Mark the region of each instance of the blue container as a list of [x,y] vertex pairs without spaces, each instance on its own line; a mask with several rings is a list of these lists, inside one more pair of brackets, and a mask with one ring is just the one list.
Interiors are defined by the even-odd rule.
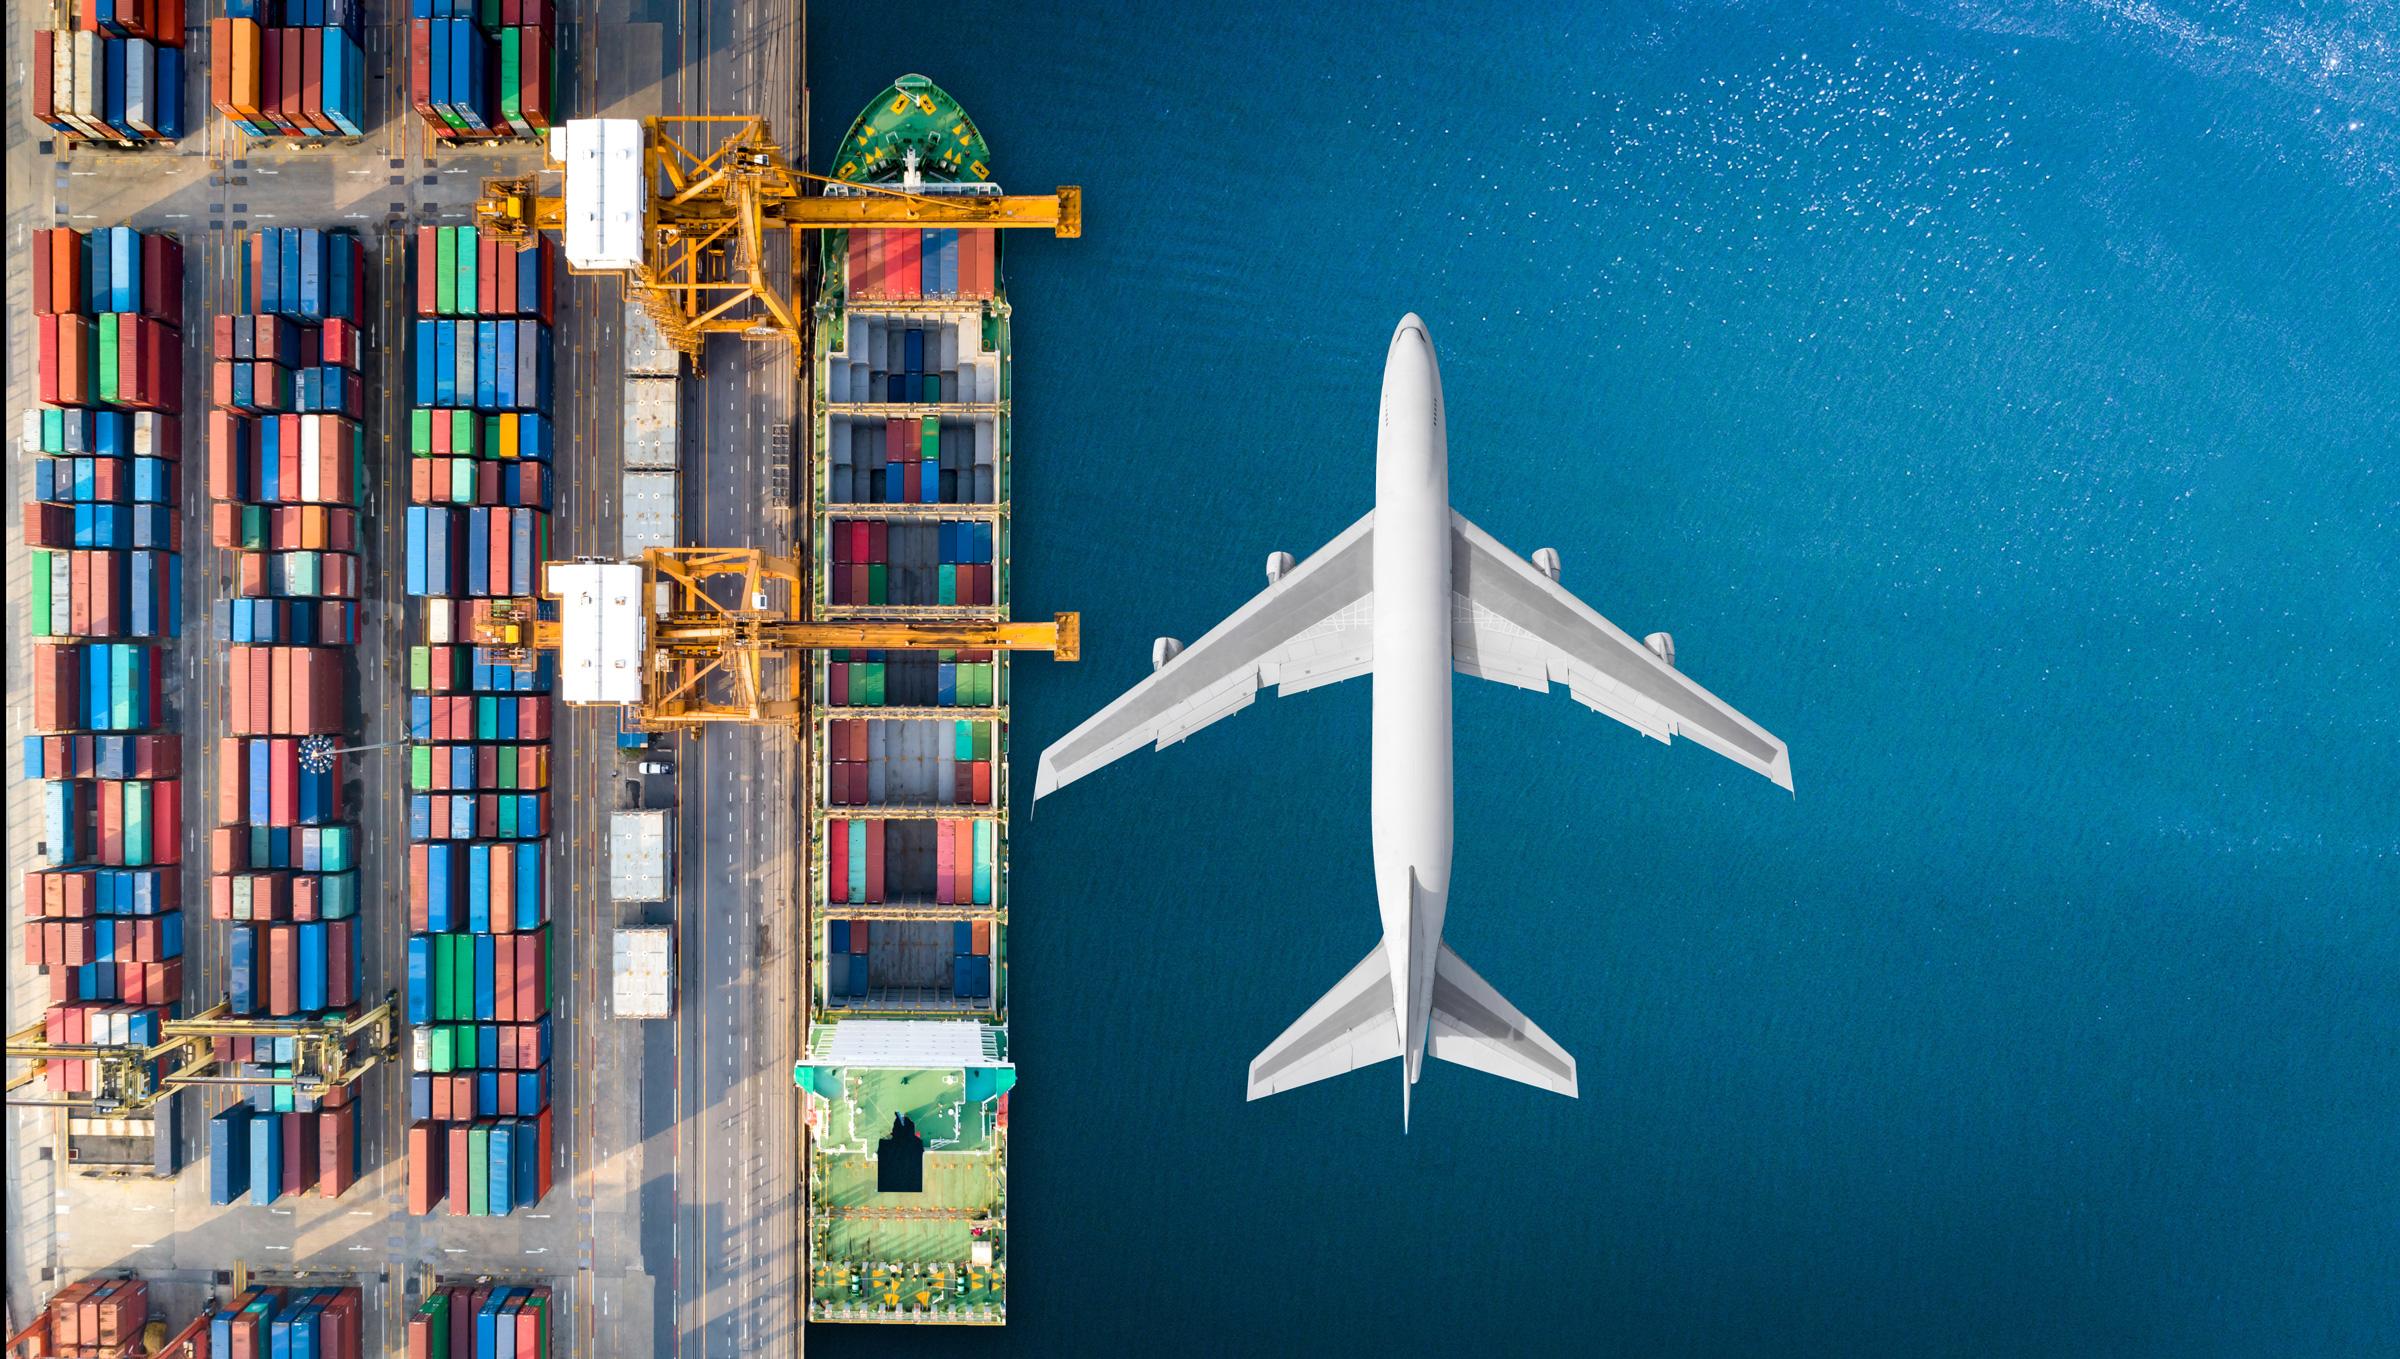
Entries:
[[406,1022],[413,1027],[433,1023],[432,1004],[433,993],[432,962],[433,939],[430,935],[409,935],[406,948],[407,979],[405,996]]
[[178,140],[183,134],[182,105],[184,94],[184,53],[181,47],[159,46],[155,53],[155,73],[152,118],[159,137],[166,140]]
[[954,960],[954,989],[957,996],[963,998],[983,998],[990,996],[990,959],[984,956],[960,953]]
[[281,1131],[282,1119],[297,1115],[254,1112],[251,1119],[252,1133],[250,1140],[250,1202],[261,1206],[272,1204],[281,1196],[284,1177],[284,1161]]
[[867,955],[863,953],[853,953],[849,957],[847,994],[864,998],[869,988],[869,972]]
[[494,937],[488,934],[475,935],[475,1007],[472,1017],[478,1020],[491,1020],[496,1013],[495,992],[496,975]]
[[970,921],[954,921],[954,953],[961,955],[972,955],[972,925]]
[[[229,1206],[249,1190],[251,1175],[251,1109],[246,1103],[237,1103],[211,1118],[208,1131],[210,1204]],[[230,1354],[230,1338],[217,1353]]]
[[258,940],[254,929],[244,923],[231,927],[227,937],[228,1009],[236,1016],[247,1017],[258,1013],[257,981],[258,965]]
[[528,930],[539,926],[545,919],[543,887],[544,869],[544,841],[535,840],[510,847],[515,857],[515,924],[518,930]]
[[303,1013],[318,1013],[328,1009],[328,926],[321,921],[298,924],[298,1003]]

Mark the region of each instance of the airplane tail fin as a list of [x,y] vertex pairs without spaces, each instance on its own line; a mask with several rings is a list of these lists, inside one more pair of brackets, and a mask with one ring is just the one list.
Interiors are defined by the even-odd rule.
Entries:
[[1579,1094],[1575,1059],[1466,965],[1444,942],[1438,956],[1433,990],[1430,1053],[1436,1058],[1572,1097]]
[[1249,1069],[1248,1099],[1255,1100],[1401,1055],[1400,1037],[1394,1018],[1390,974],[1385,950],[1379,943],[1361,962],[1253,1059]]

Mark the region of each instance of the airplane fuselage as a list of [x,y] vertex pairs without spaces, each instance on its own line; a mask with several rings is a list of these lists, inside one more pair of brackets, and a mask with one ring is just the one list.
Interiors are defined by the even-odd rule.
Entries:
[[1452,771],[1452,553],[1446,441],[1438,365],[1423,323],[1413,313],[1402,320],[1389,347],[1380,401],[1373,553],[1374,648],[1372,674],[1371,819],[1376,885],[1407,1083],[1416,1081],[1422,1064],[1451,872],[1453,842]]

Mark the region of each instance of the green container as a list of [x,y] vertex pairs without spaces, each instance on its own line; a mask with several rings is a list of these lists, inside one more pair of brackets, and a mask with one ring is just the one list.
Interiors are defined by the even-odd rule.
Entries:
[[52,553],[36,548],[30,554],[31,587],[30,604],[31,635],[38,638],[52,636]]
[[501,800],[498,805],[497,821],[497,837],[503,839],[512,839],[519,838],[517,810],[517,803],[514,798]]
[[448,1294],[437,1293],[429,1296],[420,1306],[415,1316],[429,1319],[429,1327],[423,1328],[430,1336],[429,1359],[451,1359],[449,1344],[449,1317],[452,1297]]
[[469,1189],[470,1211],[471,1215],[489,1215],[488,1180],[490,1149],[490,1128],[477,1126],[470,1129],[469,1162]]
[[457,261],[455,228],[443,227],[436,230],[436,310],[439,315],[455,315]]
[[497,712],[500,699],[495,696],[477,696],[474,707],[475,739],[480,742],[497,740],[498,725]]
[[457,227],[452,229],[457,233],[455,287],[455,313],[463,317],[476,314],[479,288],[478,271],[478,240],[475,227]]
[[868,565],[869,604],[888,604],[888,566],[881,564]]
[[973,867],[972,890],[974,904],[990,904],[992,897],[993,872],[996,838],[996,824],[986,819],[973,822]]
[[110,718],[112,730],[129,731],[140,725],[136,712],[135,653],[131,647],[116,647],[108,652],[111,693]]
[[454,1068],[454,1050],[451,1029],[445,1025],[435,1025],[429,1031],[429,1070],[434,1074],[449,1074]]
[[[939,453],[939,421],[929,419],[921,422],[920,457],[928,461],[938,461]],[[926,379],[930,391],[937,380],[929,374]]]
[[410,753],[410,787],[413,792],[425,792],[431,789],[431,749],[422,745],[413,746]]
[[477,449],[477,434],[478,424],[474,412],[462,409],[450,412],[451,430],[451,448],[454,456],[475,456]]
[[[941,380],[939,374],[928,372],[923,377],[924,400],[929,403],[939,403],[941,399]],[[938,427],[934,427],[934,422],[929,421],[928,442],[933,442],[938,433]]]
[[503,790],[516,790],[520,787],[518,778],[519,746],[501,746],[496,753],[494,774],[496,786]]
[[514,129],[521,129],[523,124],[521,91],[522,79],[522,28],[508,27],[499,31],[499,88],[501,117]]
[[454,459],[451,465],[451,478],[448,497],[452,504],[472,505],[476,498],[477,464],[473,461],[463,457]]
[[885,685],[884,662],[868,662],[863,665],[863,684],[854,678],[853,695],[855,699],[863,692],[863,703],[870,706],[882,706],[885,702]]
[[965,762],[974,760],[974,733],[977,723],[962,720],[953,722],[954,732],[953,759]]
[[[319,908],[321,917],[328,920],[353,918],[359,911],[359,875],[354,871],[324,873],[319,875]],[[355,849],[351,861],[355,864]]]
[[119,398],[119,369],[118,364],[120,319],[118,314],[113,312],[100,315],[95,329],[98,336],[97,371],[99,400],[114,404]]
[[425,692],[431,688],[431,657],[429,645],[412,645],[409,649],[408,665],[409,687],[413,692]]
[[410,449],[413,456],[429,456],[432,449],[432,423],[434,411],[424,408],[415,408],[410,413]]
[[239,518],[239,533],[241,546],[246,549],[255,550],[263,548],[266,542],[266,507],[262,505],[243,505]]
[[41,417],[41,436],[43,452],[60,453],[65,452],[64,427],[65,411],[58,409],[44,408]]
[[938,584],[938,603],[945,605],[957,604],[956,569],[954,565],[945,563],[938,566],[937,572]]
[[124,863],[129,866],[142,867],[152,864],[152,783],[128,781],[120,784],[122,800],[122,851]]

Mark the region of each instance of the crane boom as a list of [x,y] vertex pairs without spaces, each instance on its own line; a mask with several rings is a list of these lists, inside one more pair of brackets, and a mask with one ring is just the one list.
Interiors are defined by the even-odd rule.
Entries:
[[[478,230],[498,240],[522,243],[547,230],[568,241],[567,262],[572,273],[619,273],[670,344],[699,364],[710,333],[791,342],[794,362],[805,362],[799,314],[789,292],[797,260],[771,261],[770,241],[799,231],[923,227],[1044,229],[1068,239],[1082,234],[1081,188],[1062,185],[1051,194],[941,193],[828,178],[791,167],[763,117],[722,115],[648,118],[638,122],[640,151],[630,180],[614,159],[597,153],[605,129],[630,127],[630,120],[576,120],[552,131],[550,155],[564,182],[548,193],[540,176],[488,179],[474,209]],[[640,204],[638,254],[579,255],[573,215],[613,218]],[[832,193],[810,193],[811,185],[828,186]]]

